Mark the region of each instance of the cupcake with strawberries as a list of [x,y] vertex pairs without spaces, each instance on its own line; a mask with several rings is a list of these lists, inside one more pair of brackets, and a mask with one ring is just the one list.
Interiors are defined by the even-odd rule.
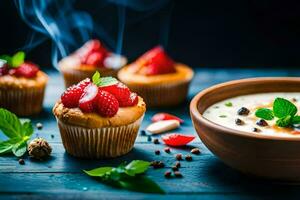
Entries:
[[194,75],[193,70],[189,67],[181,63],[176,62],[168,56],[164,50],[161,46],[157,46],[147,52],[139,58],[134,62],[127,66],[123,68],[118,72],[118,76],[119,80],[126,84],[131,90],[136,92],[142,96],[145,100],[148,107],[174,106],[179,104],[185,100],[188,93],[189,85]]
[[76,84],[82,80],[86,78],[91,78],[94,73],[98,71],[104,76],[111,76],[115,77],[119,69],[127,63],[127,59],[120,55],[115,54],[106,49],[104,45],[98,40],[91,40],[87,42],[80,48],[72,54],[62,59],[58,64],[61,71],[63,75],[66,87]]
[[110,158],[119,156],[128,153],[133,147],[141,123],[146,109],[146,105],[141,97],[132,91],[125,85],[112,77],[100,77],[100,73],[96,72],[91,79],[87,78],[79,83],[68,88],[62,95],[60,100],[54,105],[53,112],[57,121],[65,149],[70,154],[77,157],[88,158]]
[[44,72],[40,71],[38,66],[32,62],[25,60],[25,52],[18,52],[12,56],[6,55],[0,56],[0,107],[5,108],[16,114],[20,116],[27,116],[39,113],[41,111],[42,107],[45,89],[48,79],[47,75]]

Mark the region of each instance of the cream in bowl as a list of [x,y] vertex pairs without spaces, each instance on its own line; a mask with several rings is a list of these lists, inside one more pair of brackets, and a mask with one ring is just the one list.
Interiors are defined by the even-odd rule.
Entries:
[[297,115],[297,108],[300,108],[300,92],[272,92],[270,93],[263,93],[244,95],[239,96],[226,99],[213,104],[204,111],[203,116],[205,118],[216,124],[229,128],[245,132],[250,132],[254,134],[285,137],[300,137],[300,126],[299,128],[300,121]]

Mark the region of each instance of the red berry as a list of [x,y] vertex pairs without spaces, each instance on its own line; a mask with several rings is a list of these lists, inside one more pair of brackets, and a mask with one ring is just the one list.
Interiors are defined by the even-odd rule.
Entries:
[[95,84],[91,83],[89,85],[85,87],[84,91],[79,101],[79,103],[78,107],[84,112],[93,112],[93,103],[98,93],[98,88]]
[[4,65],[0,67],[0,76],[3,76],[8,74],[9,73],[9,69],[7,65],[5,63]]
[[138,95],[135,93],[131,93],[129,98],[125,101],[122,102],[122,106],[120,103],[120,107],[125,107],[134,106],[138,104]]
[[93,52],[87,56],[85,64],[89,65],[102,66],[103,66],[103,63],[105,56],[102,52],[95,51],[97,52]]
[[31,78],[35,77],[39,70],[38,66],[36,64],[29,62],[26,62],[22,63],[19,67],[14,70],[13,70],[9,73],[19,77],[20,75],[20,77]]
[[79,102],[80,98],[82,95],[86,86],[90,84],[90,80],[89,79],[85,79],[76,85],[74,85],[70,87],[62,94],[61,99],[62,102],[65,107],[72,108],[77,107]]
[[103,90],[99,90],[95,102],[95,107],[98,113],[103,116],[106,117],[111,117],[115,115],[118,111],[119,107],[119,104],[117,100],[113,95],[108,92]]
[[130,94],[131,94],[130,90],[127,86],[120,82],[117,83],[117,84],[106,86],[101,87],[101,89],[106,91],[110,93],[115,96],[119,103],[120,107],[124,107],[123,103],[125,102],[126,103],[130,98]]

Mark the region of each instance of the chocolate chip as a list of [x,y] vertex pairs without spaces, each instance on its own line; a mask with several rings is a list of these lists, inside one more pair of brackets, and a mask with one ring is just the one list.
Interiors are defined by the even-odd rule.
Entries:
[[190,155],[186,155],[185,158],[186,161],[192,161],[192,156]]
[[255,127],[251,130],[254,132],[260,132],[261,130]]
[[24,159],[19,159],[19,161],[18,161],[20,165],[25,165],[25,163]]
[[153,141],[154,144],[159,144],[159,142],[160,144],[159,139],[155,138]]
[[146,135],[146,131],[145,130],[141,130],[140,133],[140,135],[145,136]]
[[193,148],[191,151],[192,154],[196,154],[199,155],[201,153],[199,148]]
[[261,119],[257,121],[256,124],[260,126],[268,126],[268,123],[263,119]]
[[161,161],[153,161],[152,160],[151,165],[154,169],[162,168],[166,165]]
[[294,102],[297,102],[297,99],[296,98],[292,98],[293,103]]
[[160,150],[155,150],[155,154],[158,155],[160,154]]
[[181,164],[178,160],[175,164],[176,167],[179,168],[181,167]]
[[171,167],[173,171],[178,171],[178,167],[177,166],[173,166]]
[[172,173],[171,171],[166,171],[164,174],[164,175],[166,178],[170,178]]
[[41,123],[37,123],[36,126],[37,129],[40,130],[43,128],[43,124]]
[[180,160],[178,161],[182,160],[182,154],[176,154],[175,158],[177,159],[175,160]]
[[176,177],[182,177],[182,175],[179,171],[175,171],[174,174]]
[[238,118],[236,119],[235,120],[235,124],[238,125],[243,125],[244,123],[244,121]]
[[237,112],[238,115],[248,115],[250,111],[250,110],[245,107],[241,107]]
[[169,147],[165,147],[164,150],[166,153],[170,153],[170,148]]

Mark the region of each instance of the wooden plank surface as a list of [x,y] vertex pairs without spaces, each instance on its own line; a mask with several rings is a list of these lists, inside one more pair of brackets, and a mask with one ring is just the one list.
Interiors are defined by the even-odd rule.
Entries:
[[[26,159],[26,165],[18,165],[18,160],[12,156],[6,156],[0,157],[0,199],[50,199],[54,198],[61,199],[150,199],[158,198],[191,199],[206,199],[248,199],[275,196],[279,198],[284,197],[296,197],[300,195],[300,187],[296,184],[289,184],[257,179],[240,173],[226,166],[208,151],[198,138],[189,147],[173,149],[170,154],[163,152],[164,144],[156,145],[147,141],[147,137],[139,135],[134,148],[129,154],[115,159],[97,160],[85,160],[75,158],[65,153],[54,117],[51,111],[54,103],[63,91],[63,82],[57,71],[49,71],[50,81],[47,89],[43,112],[39,115],[31,118],[34,123],[43,122],[44,129],[34,134],[46,138],[53,147],[53,153],[51,159],[41,162]],[[82,169],[91,169],[99,166],[116,165],[124,161],[129,161],[134,159],[155,160],[162,160],[167,164],[165,169],[151,169],[147,174],[156,181],[167,191],[168,195],[151,195],[115,189],[100,183],[82,173]],[[173,113],[185,119],[185,124],[175,132],[196,134],[189,117],[188,102],[196,93],[207,87],[224,81],[248,77],[263,76],[299,76],[300,72],[293,70],[265,70],[233,69],[229,70],[219,69],[199,69],[191,87],[188,101],[179,107],[156,110],[148,110],[142,125],[142,129],[149,124],[151,116],[156,112],[161,111]],[[163,175],[164,171],[170,168],[175,161],[174,154],[179,153],[187,154],[194,147],[199,147],[203,154],[193,156],[193,162],[182,161],[182,172],[184,177],[180,179],[165,179]],[[154,154],[155,149],[160,149],[162,153],[158,156]]]

